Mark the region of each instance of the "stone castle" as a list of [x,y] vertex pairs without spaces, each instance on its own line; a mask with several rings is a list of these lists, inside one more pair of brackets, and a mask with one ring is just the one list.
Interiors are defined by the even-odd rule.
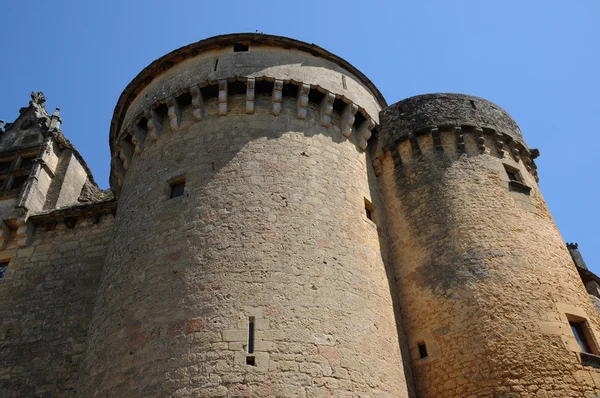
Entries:
[[575,244],[564,244],[539,190],[535,161],[540,152],[527,146],[515,121],[501,108],[481,98],[456,94],[421,95],[389,105],[370,80],[346,61],[317,46],[282,37],[259,34],[235,34],[210,38],[176,50],[151,63],[127,86],[118,101],[110,127],[111,170],[109,191],[100,190],[83,158],[62,133],[60,112],[46,113],[43,93],[36,93],[14,122],[0,128],[0,397],[436,397],[600,397],[600,318],[596,310],[600,279],[587,269]]

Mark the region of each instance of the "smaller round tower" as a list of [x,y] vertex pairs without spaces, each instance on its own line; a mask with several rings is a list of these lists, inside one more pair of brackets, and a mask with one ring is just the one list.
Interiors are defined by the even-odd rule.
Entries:
[[597,375],[586,366],[586,355],[579,346],[571,329],[580,328],[593,353],[599,353],[595,338],[599,327],[597,316],[540,192],[534,159],[540,154],[528,148],[516,123],[504,110],[481,98],[455,94],[433,94],[409,98],[384,109],[381,118],[382,127],[374,166],[382,192],[392,249],[392,255],[418,397],[535,396],[542,397],[589,396],[600,391]]

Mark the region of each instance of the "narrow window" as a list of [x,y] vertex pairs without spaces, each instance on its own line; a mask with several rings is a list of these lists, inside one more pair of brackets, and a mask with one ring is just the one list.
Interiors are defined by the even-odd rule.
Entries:
[[249,46],[241,43],[234,43],[234,52],[247,52],[249,48]]
[[0,262],[0,283],[3,281],[4,275],[6,271],[8,264],[8,262],[4,261],[6,262]]
[[428,355],[426,344],[423,341],[422,343],[418,343],[419,354],[421,359],[426,358]]
[[364,197],[365,214],[366,218],[374,223],[376,223],[375,211],[375,207],[374,206],[370,201],[365,198]]
[[250,317],[249,321],[248,348],[248,354],[253,354],[254,352],[254,339],[255,325],[255,321],[254,317]]
[[591,354],[593,353],[585,333],[585,321],[579,322],[569,321],[572,331],[577,342],[582,352]]
[[170,199],[171,199],[184,195],[185,185],[185,180],[177,179],[179,180],[174,181],[170,183]]
[[249,355],[246,356],[246,364],[250,366],[256,366],[255,360],[254,351],[254,345],[255,323],[255,318],[250,316],[248,327],[248,348],[247,350]]

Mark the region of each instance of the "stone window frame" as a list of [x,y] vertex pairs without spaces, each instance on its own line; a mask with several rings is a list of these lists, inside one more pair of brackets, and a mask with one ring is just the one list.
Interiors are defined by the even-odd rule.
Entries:
[[[593,328],[583,309],[576,307],[561,305],[559,305],[559,310],[563,309],[561,316],[562,321],[566,323],[568,336],[563,335],[563,342],[565,345],[566,349],[576,354],[581,364],[585,366],[591,366],[596,368],[600,368],[600,347]],[[576,340],[571,328],[571,322],[579,324],[582,328],[588,345],[590,347],[591,353],[583,352]]]
[[[569,324],[569,329],[572,334],[571,323],[578,325],[581,329],[584,335],[585,343],[589,348],[591,352],[587,354],[592,354],[596,356],[600,356],[600,349],[597,341],[588,319],[579,315],[569,313],[565,314],[567,320]],[[582,352],[578,343],[576,347],[577,352]],[[571,344],[570,347],[572,351],[575,346]],[[574,335],[573,338],[577,338]]]
[[[0,171],[0,191],[17,191],[22,187],[14,188],[13,187],[16,178],[29,177],[35,163],[38,153],[38,149],[36,146],[35,150],[18,151],[11,154],[0,155],[0,163],[10,163],[9,168],[3,171]],[[22,167],[23,160],[32,159],[32,162],[25,167]]]
[[[182,198],[186,196],[187,175],[186,173],[182,173],[168,179],[165,192],[167,200],[171,200],[179,198]],[[181,195],[173,196],[173,187],[183,184],[183,191]]]
[[[504,168],[505,174],[508,180],[508,186],[510,191],[518,192],[524,194],[529,195],[532,188],[528,186],[525,182],[522,174],[520,169],[514,166],[510,165],[506,163],[502,163]],[[510,177],[513,175],[514,179]]]
[[[371,201],[366,197],[364,197],[364,206],[363,210],[361,214],[363,220],[368,223],[376,229],[380,223],[379,217],[377,209]],[[370,212],[371,218],[368,217],[367,212]]]

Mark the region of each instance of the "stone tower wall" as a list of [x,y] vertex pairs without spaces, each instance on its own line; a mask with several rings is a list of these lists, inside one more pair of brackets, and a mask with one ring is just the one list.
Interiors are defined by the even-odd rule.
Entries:
[[[383,196],[401,305],[418,395],[424,398],[501,396],[572,397],[594,396],[600,389],[598,373],[581,364],[578,347],[569,326],[568,320],[585,321],[593,340],[600,329],[597,316],[539,190],[533,159],[537,151],[527,149],[516,126],[507,114],[489,102],[473,97],[454,95],[432,95],[412,98],[389,107],[383,113],[378,159],[374,162]],[[522,184],[510,182],[504,165],[522,177]],[[428,356],[422,358],[418,345],[426,346]]]
[[30,219],[29,223],[35,223],[29,246],[0,251],[0,260],[9,260],[9,266],[0,285],[0,397],[72,397],[78,369],[84,352],[87,332],[103,267],[107,247],[112,235],[113,215],[100,213],[90,217],[83,217],[79,219],[35,216]]
[[[365,200],[379,205],[374,173],[363,150],[375,124],[367,109],[379,110],[379,102],[362,81],[335,62],[293,49],[251,45],[248,52],[234,53],[230,43],[215,52],[206,51],[158,76],[139,93],[113,130],[113,183],[120,194],[114,239],[108,256],[90,330],[86,355],[79,379],[78,396],[267,396],[310,397],[327,396],[408,397],[393,306],[376,223],[366,217]],[[169,183],[185,180],[185,195],[169,199]],[[213,76],[216,57],[218,81],[186,80],[191,76]],[[249,323],[255,327],[254,353],[249,353]]]

